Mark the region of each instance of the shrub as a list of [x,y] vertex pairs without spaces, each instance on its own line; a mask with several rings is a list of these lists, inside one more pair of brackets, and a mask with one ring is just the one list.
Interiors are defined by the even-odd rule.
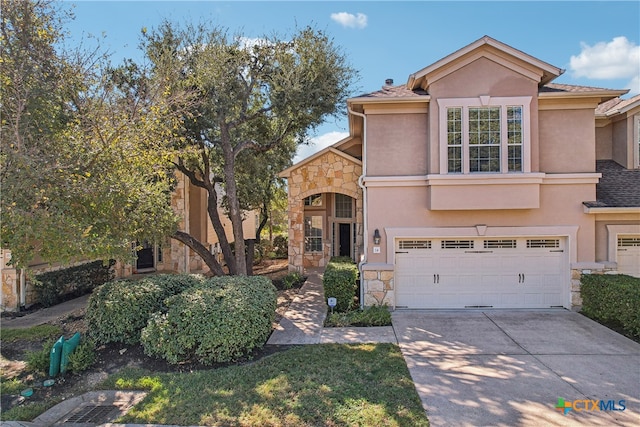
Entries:
[[81,296],[91,292],[95,288],[113,279],[114,273],[112,268],[116,261],[110,260],[107,265],[100,261],[96,261],[76,266],[43,273],[35,276],[32,282],[35,290],[37,299],[43,306],[48,307],[62,302],[66,297],[73,296]]
[[288,237],[283,235],[276,235],[273,240],[273,245],[276,258],[288,258]]
[[583,301],[582,312],[588,316],[603,322],[618,323],[627,333],[640,338],[640,278],[623,275],[582,275],[581,280],[581,294]]
[[326,268],[323,277],[323,282],[325,297],[335,297],[337,301],[336,311],[343,312],[350,310],[354,305],[355,296],[358,286],[358,270],[356,265],[350,258],[344,257],[335,257],[331,259]]
[[92,366],[96,359],[95,344],[92,339],[83,339],[76,349],[69,355],[69,362],[68,369],[75,373],[81,372],[86,370]]
[[27,370],[31,372],[37,373],[41,374],[49,372],[50,356],[51,349],[55,341],[54,339],[47,339],[43,344],[43,346],[41,350],[27,352],[26,357]]
[[178,275],[161,274],[146,277],[138,280],[120,280],[107,283],[96,290],[89,300],[85,317],[88,326],[90,337],[98,343],[120,342],[128,344],[138,343],[140,339],[140,333],[153,313],[162,310],[165,299],[200,283],[204,280],[203,276],[182,274]]
[[391,315],[387,306],[371,306],[363,309],[354,310],[343,313],[333,313],[329,314],[325,322],[325,326],[330,327],[338,327],[359,326],[363,327],[382,326],[389,326],[392,324],[391,319]]
[[281,280],[281,284],[282,289],[286,290],[294,288],[302,285],[306,279],[301,273],[297,272],[291,272],[284,276]]
[[163,358],[172,364],[193,360],[206,364],[232,361],[247,355],[253,350],[261,347],[269,336],[275,316],[276,302],[276,291],[269,279],[261,277],[230,276],[232,277],[215,277],[166,300],[167,313],[154,313],[141,335],[141,341],[146,354]]

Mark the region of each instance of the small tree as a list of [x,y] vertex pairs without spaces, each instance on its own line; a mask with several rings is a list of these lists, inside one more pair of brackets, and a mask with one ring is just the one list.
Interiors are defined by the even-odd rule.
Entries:
[[[145,34],[144,46],[155,73],[171,79],[170,90],[191,90],[196,92],[198,102],[193,118],[185,121],[186,133],[178,146],[177,169],[185,175],[193,185],[207,190],[208,212],[230,273],[244,275],[249,272],[245,256],[245,242],[242,227],[242,210],[260,205],[255,201],[264,197],[247,197],[260,184],[265,184],[259,192],[268,199],[279,166],[292,157],[297,144],[304,142],[308,132],[316,128],[328,116],[337,114],[344,103],[356,73],[347,64],[346,58],[324,33],[307,27],[285,40],[275,36],[252,40],[239,36],[229,37],[223,29],[189,25],[181,28],[165,21],[157,30]],[[215,274],[223,274],[223,270],[204,244],[186,233],[179,231],[172,236],[195,250]],[[218,211],[219,195],[215,188],[217,183],[223,184],[226,209],[232,225],[235,253],[226,237]],[[254,164],[256,173],[247,177],[250,166]]]

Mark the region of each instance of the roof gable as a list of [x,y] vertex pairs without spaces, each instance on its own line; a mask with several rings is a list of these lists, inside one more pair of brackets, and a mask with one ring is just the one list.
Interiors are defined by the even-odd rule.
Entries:
[[520,73],[538,81],[538,85],[544,85],[562,74],[564,70],[547,63],[492,38],[487,35],[480,39],[409,76],[407,87],[412,90],[420,88],[427,91],[430,84],[458,69],[482,57],[488,58]]
[[286,169],[278,174],[280,178],[286,178],[290,176],[293,171],[300,168],[322,156],[326,155],[327,153],[331,152],[352,162],[358,165],[362,165],[362,161],[346,153],[333,147],[338,146],[347,141],[351,137],[348,137],[331,146],[327,147],[324,149],[302,160],[296,164]]

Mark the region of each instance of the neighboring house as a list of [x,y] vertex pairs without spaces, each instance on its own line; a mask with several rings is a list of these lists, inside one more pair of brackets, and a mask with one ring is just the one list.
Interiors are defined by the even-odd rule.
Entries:
[[[172,239],[168,239],[164,244],[143,242],[139,244],[136,259],[129,263],[116,263],[115,268],[116,277],[127,277],[133,274],[155,272],[206,273],[210,270],[198,255],[181,243]],[[212,252],[219,255],[218,260],[223,261],[216,234],[207,213],[207,196],[204,190],[189,183],[182,174],[177,174],[177,185],[172,196],[172,205],[180,220],[177,228],[189,233],[210,247]],[[35,259],[26,270],[16,269],[7,264],[10,259],[10,252],[3,249],[0,253],[0,272],[2,283],[0,298],[0,310],[13,311],[35,302],[35,293],[28,279],[39,273],[62,267]],[[247,212],[243,224],[244,235],[246,239],[256,239],[256,212]],[[228,240],[233,241],[232,224],[221,207],[218,207]]]
[[564,71],[489,37],[484,37],[408,77],[407,83],[395,87],[390,79],[381,90],[347,100],[350,136],[281,172],[288,179],[289,223],[289,263],[292,270],[326,265],[331,256],[348,255],[361,264],[361,300],[364,305],[387,304],[393,307],[424,308],[454,308],[477,307],[514,308],[572,307],[581,305],[579,277],[584,273],[622,272],[640,277],[640,180],[639,157],[640,97],[621,100],[626,91],[551,83]]

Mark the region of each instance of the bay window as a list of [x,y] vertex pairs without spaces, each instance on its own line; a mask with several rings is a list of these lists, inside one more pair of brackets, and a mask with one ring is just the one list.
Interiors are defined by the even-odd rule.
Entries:
[[482,96],[478,98],[448,99],[439,99],[440,115],[440,156],[440,174],[455,173],[499,173],[530,172],[529,111],[530,97],[497,98],[497,97]]

